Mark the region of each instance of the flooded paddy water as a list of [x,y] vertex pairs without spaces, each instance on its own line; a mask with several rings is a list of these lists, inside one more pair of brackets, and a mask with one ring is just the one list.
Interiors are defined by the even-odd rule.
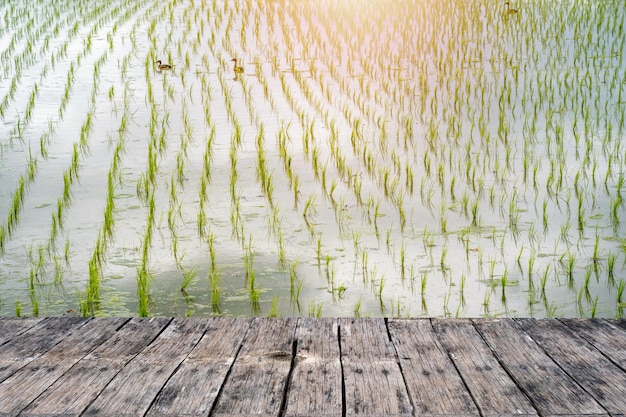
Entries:
[[[618,1],[567,1],[529,0],[512,2],[435,0],[213,1],[185,0],[66,1],[9,1],[0,6],[0,307],[1,316],[67,314],[109,316],[126,315],[439,316],[621,316],[625,305],[626,236],[624,115],[626,103],[625,10]],[[173,67],[160,70],[157,59]]]

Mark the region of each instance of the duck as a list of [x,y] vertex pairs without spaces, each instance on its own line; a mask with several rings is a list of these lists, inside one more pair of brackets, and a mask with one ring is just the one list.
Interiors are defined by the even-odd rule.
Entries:
[[235,73],[243,73],[243,67],[239,66],[237,66],[237,58],[234,58],[230,61],[235,63],[233,69]]
[[156,61],[157,65],[157,69],[160,70],[167,70],[172,69],[172,66],[168,64],[163,64],[161,60],[158,60]]
[[518,10],[514,9],[510,7],[510,3],[509,2],[505,2],[505,4],[507,7],[507,13],[509,14],[513,14],[518,13]]

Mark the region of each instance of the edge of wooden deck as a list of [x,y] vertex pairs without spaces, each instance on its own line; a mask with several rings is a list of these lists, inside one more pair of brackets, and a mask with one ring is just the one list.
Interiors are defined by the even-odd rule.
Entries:
[[52,317],[41,319],[0,319],[0,416],[276,416],[602,416],[624,416],[626,408],[626,319],[495,319],[205,318],[126,318],[92,319]]

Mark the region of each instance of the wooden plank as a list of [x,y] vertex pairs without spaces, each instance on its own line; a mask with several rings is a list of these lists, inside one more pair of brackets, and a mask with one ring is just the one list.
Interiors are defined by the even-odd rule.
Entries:
[[440,341],[455,364],[480,411],[482,416],[506,416],[537,415],[530,401],[500,365],[487,345],[468,319],[435,319],[433,324]]
[[575,319],[560,319],[568,328],[572,329],[572,332],[582,337],[589,342],[622,369],[626,371],[626,330],[614,324],[615,320],[593,319]]
[[18,336],[25,331],[31,328],[37,324],[43,319],[40,318],[0,318],[0,346],[6,343],[13,338]]
[[212,416],[241,415],[276,416],[280,413],[292,363],[294,335],[297,321],[293,319],[255,319],[244,342],[242,348],[228,377],[214,409]]
[[42,393],[84,356],[99,345],[117,330],[127,319],[93,319],[85,323],[48,351],[29,363],[10,377],[0,383],[0,415],[16,415]]
[[497,320],[482,319],[474,321],[474,324],[512,378],[529,397],[542,416],[573,415],[607,415],[604,409],[595,401],[573,380],[512,320]]
[[162,390],[149,410],[147,415],[152,417],[165,416],[208,416],[213,406],[222,385],[237,355],[238,351],[251,324],[251,319],[242,319],[222,318],[222,319],[208,319],[208,329],[198,344],[191,352]]
[[546,352],[556,362],[605,408],[612,415],[623,415],[626,409],[626,374],[606,357],[583,338],[574,333],[566,326],[557,320],[545,320],[519,319],[518,321],[523,328]]
[[[620,320],[582,320],[578,319],[540,320],[390,320],[387,327],[383,319],[254,319],[133,319],[116,328],[116,319],[90,320],[64,317],[22,321],[0,318],[0,336],[6,341],[0,345],[0,363],[11,372],[0,384],[0,417],[18,415],[27,417],[96,415],[205,416],[318,416],[411,414],[412,405],[416,415],[477,415],[462,408],[470,392],[482,416],[533,414],[534,409],[512,408],[520,394],[543,415],[623,415],[626,406],[626,333]],[[519,385],[517,393],[507,383]],[[342,393],[342,374],[346,377]]]
[[603,319],[609,322],[613,325],[622,329],[626,330],[626,318],[616,318],[612,319]]
[[49,415],[78,416],[84,411],[129,361],[153,341],[171,320],[164,318],[141,319],[136,318],[129,321],[104,343],[83,358],[68,371],[21,413],[23,417],[45,416]]
[[388,325],[392,340],[397,352],[408,390],[416,410],[416,414],[422,416],[440,415],[455,416],[478,416],[479,412],[454,365],[438,341],[431,324],[430,320],[424,319],[414,320],[389,320]]
[[383,319],[341,319],[339,323],[340,329],[341,357],[344,374],[345,388],[346,415],[411,415],[412,407],[399,365],[396,359],[395,351],[389,339],[387,329]]
[[5,380],[25,365],[41,356],[73,331],[86,323],[87,319],[62,317],[53,317],[42,320],[34,326],[0,346],[0,382]]
[[342,416],[342,375],[338,331],[338,323],[336,319],[299,319],[296,333],[296,339],[297,345],[295,363],[289,388],[286,412],[286,416]]
[[133,318],[128,322],[111,338],[105,343],[85,357],[86,360],[95,361],[106,359],[112,361],[116,361],[127,362],[145,350],[148,345],[153,345],[157,336],[161,334],[164,330],[171,322],[172,318]]
[[169,325],[150,346],[141,352],[120,371],[110,383],[85,411],[82,415],[115,416],[131,416],[144,415],[159,392],[176,369],[202,337],[207,326],[206,320],[198,319],[175,319]]

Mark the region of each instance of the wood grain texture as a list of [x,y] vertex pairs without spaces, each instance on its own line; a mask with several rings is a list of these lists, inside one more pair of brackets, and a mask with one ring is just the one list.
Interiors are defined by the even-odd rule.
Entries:
[[626,329],[615,325],[616,320],[594,319],[571,319],[558,319],[562,322],[574,333],[583,338],[610,359],[623,370],[626,371]]
[[502,367],[473,325],[469,319],[433,319],[433,324],[442,344],[455,364],[483,416],[512,415],[533,415],[537,414],[530,401]]
[[196,319],[189,319],[185,320],[175,319],[168,326],[150,345],[136,356],[120,371],[86,410],[83,415],[114,416],[131,416],[144,415],[159,392],[176,369],[202,337],[207,326],[206,320]]
[[429,319],[419,320],[390,320],[388,324],[393,343],[396,349],[409,392],[413,400],[418,415],[453,415],[478,416],[479,412],[455,367],[447,354],[438,341]]
[[625,320],[538,319],[313,319],[219,318],[185,319],[158,318],[142,319],[83,319],[62,317],[31,320],[0,319],[3,342],[0,346],[0,363],[5,376],[0,383],[0,417],[105,416],[264,416],[283,417],[372,416],[535,416],[623,416],[626,408],[626,372],[625,368],[626,326]]
[[27,330],[11,338],[7,342],[0,346],[0,382],[11,376],[15,372],[30,362],[34,360],[49,350],[74,330],[86,323],[87,319],[69,318],[56,318],[54,317],[41,320]]
[[269,320],[255,319],[244,342],[239,355],[224,386],[214,411],[214,416],[219,416],[236,414],[247,415],[268,415],[278,416],[281,410],[291,368],[293,355],[293,345],[297,319],[275,319]]
[[413,410],[400,368],[383,319],[362,320],[358,319],[341,319],[339,323],[340,329],[342,364],[344,372],[346,415],[410,415]]
[[147,416],[207,416],[213,407],[216,398],[237,355],[244,338],[250,326],[251,320],[223,319],[209,319],[206,332],[200,341],[163,388],[148,412]]
[[0,413],[7,415],[17,415],[36,398],[40,395],[77,362],[114,333],[127,319],[119,319],[102,320],[94,319],[83,322],[81,326],[70,333],[57,344],[36,359],[28,363],[21,371],[4,380],[0,385]]
[[13,338],[18,336],[25,331],[31,328],[37,324],[43,319],[39,318],[0,318],[0,346],[6,343]]
[[585,339],[574,332],[559,321],[545,320],[519,319],[519,323],[524,329],[546,352],[559,366],[580,384],[605,409],[612,415],[624,414],[626,407],[626,374]]
[[112,336],[78,362],[46,391],[21,412],[21,416],[40,417],[49,415],[78,416],[85,410],[132,358],[149,345],[163,330],[171,320],[162,318],[142,319],[135,318],[129,321]]
[[607,413],[599,404],[587,395],[584,389],[573,380],[543,351],[527,333],[523,332],[517,324],[510,320],[475,320],[474,324],[514,381],[533,401],[539,412],[544,416],[593,414],[602,415]]
[[338,321],[334,319],[299,319],[296,334],[297,347],[294,368],[289,388],[286,415],[291,416],[342,416],[342,376],[338,329]]

